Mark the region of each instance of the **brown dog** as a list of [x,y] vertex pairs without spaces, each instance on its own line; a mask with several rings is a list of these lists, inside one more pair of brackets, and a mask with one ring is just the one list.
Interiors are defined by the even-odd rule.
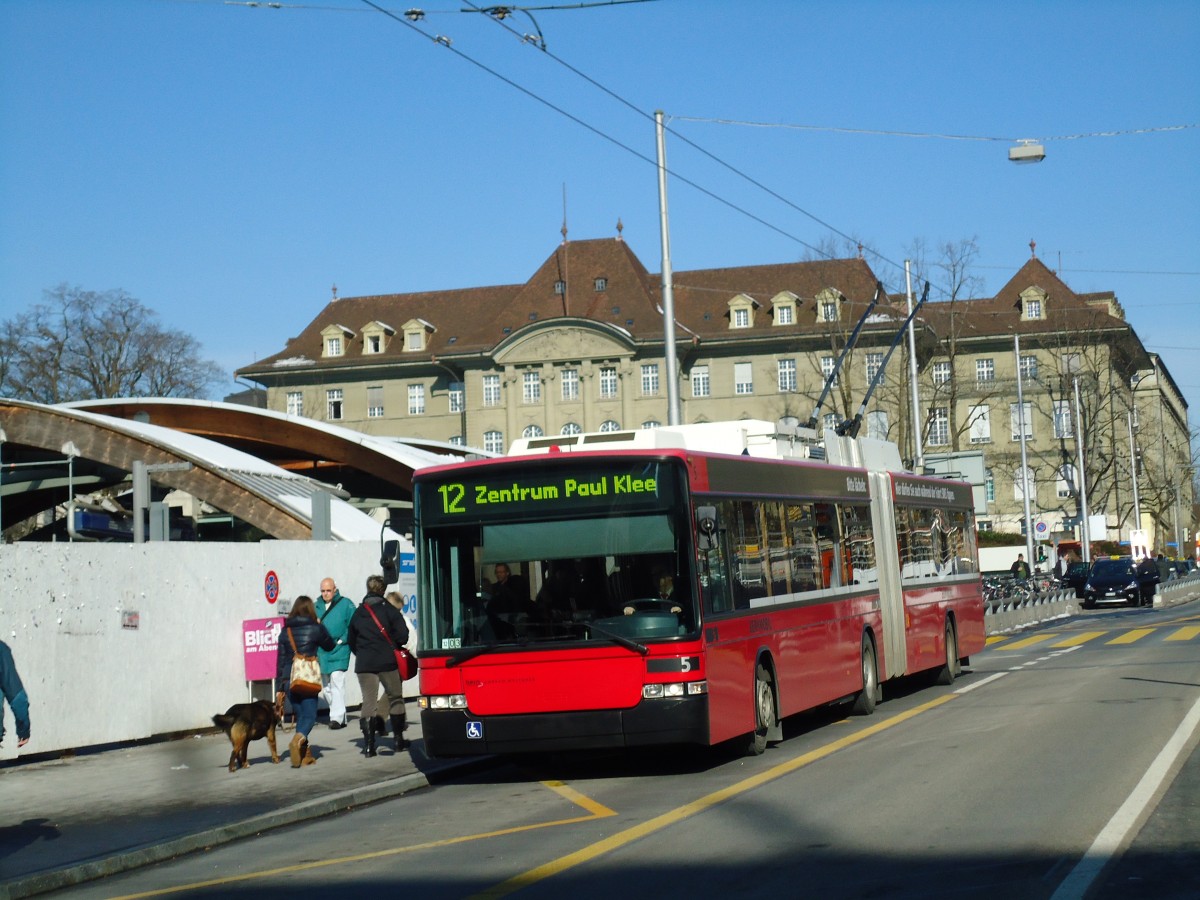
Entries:
[[232,705],[225,714],[212,716],[212,721],[228,735],[233,747],[229,763],[229,771],[233,772],[238,768],[245,768],[250,765],[247,758],[249,742],[266,736],[270,749],[272,762],[277,764],[280,760],[276,746],[275,732],[276,724],[281,719],[278,708],[266,701],[260,700],[250,703],[241,703]]

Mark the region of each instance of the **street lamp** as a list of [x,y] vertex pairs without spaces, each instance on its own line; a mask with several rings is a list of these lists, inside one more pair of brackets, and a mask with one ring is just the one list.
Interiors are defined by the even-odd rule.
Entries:
[[1045,148],[1034,139],[1022,139],[1017,142],[1017,145],[1009,149],[1009,160],[1019,164],[1025,164],[1041,162],[1045,157]]

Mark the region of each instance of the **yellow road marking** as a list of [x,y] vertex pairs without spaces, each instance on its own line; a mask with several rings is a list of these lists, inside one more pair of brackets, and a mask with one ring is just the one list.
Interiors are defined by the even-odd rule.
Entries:
[[1132,643],[1154,632],[1155,628],[1141,628],[1131,630],[1118,637],[1106,642],[1108,644],[1127,644]]
[[1045,633],[1025,638],[999,648],[1003,650],[1023,649],[1060,636],[1058,633]]
[[991,635],[986,637],[985,641],[985,645],[988,646],[1008,640],[1008,637],[1004,635]]
[[1164,639],[1167,641],[1181,641],[1190,640],[1200,635],[1200,626],[1186,626],[1179,629]]
[[1105,631],[1092,631],[1090,632],[1082,632],[1050,645],[1055,648],[1063,648],[1067,647],[1078,646],[1109,633]]
[[616,815],[616,812],[583,795],[559,781],[544,781],[544,785],[571,802],[589,811],[588,815],[491,831],[354,855],[339,857],[214,879],[117,897],[112,900],[134,900],[140,898],[153,897],[254,880],[336,865],[340,865],[458,844],[483,839],[520,833],[545,828],[579,823]]
[[520,874],[472,896],[469,900],[493,900],[513,893],[579,865],[621,848],[633,842],[709,809],[738,795],[771,782],[865,739],[935,708],[955,698],[955,694],[948,694],[833,742],[634,826],[588,846]]

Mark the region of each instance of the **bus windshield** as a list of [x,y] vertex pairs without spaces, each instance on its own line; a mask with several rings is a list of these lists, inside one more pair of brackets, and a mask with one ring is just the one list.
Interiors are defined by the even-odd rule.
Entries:
[[632,458],[617,461],[551,460],[541,457],[507,466],[450,472],[417,481],[416,490],[419,616],[422,647],[454,652],[553,643],[575,646],[590,642],[616,643],[645,652],[644,642],[693,634],[697,624],[690,560],[690,533],[680,468],[669,460]]

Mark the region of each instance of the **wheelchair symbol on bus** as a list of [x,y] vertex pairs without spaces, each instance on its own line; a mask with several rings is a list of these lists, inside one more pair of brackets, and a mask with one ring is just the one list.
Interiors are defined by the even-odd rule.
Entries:
[[481,740],[483,737],[483,729],[482,722],[476,721],[470,721],[466,723],[466,737],[471,740]]

